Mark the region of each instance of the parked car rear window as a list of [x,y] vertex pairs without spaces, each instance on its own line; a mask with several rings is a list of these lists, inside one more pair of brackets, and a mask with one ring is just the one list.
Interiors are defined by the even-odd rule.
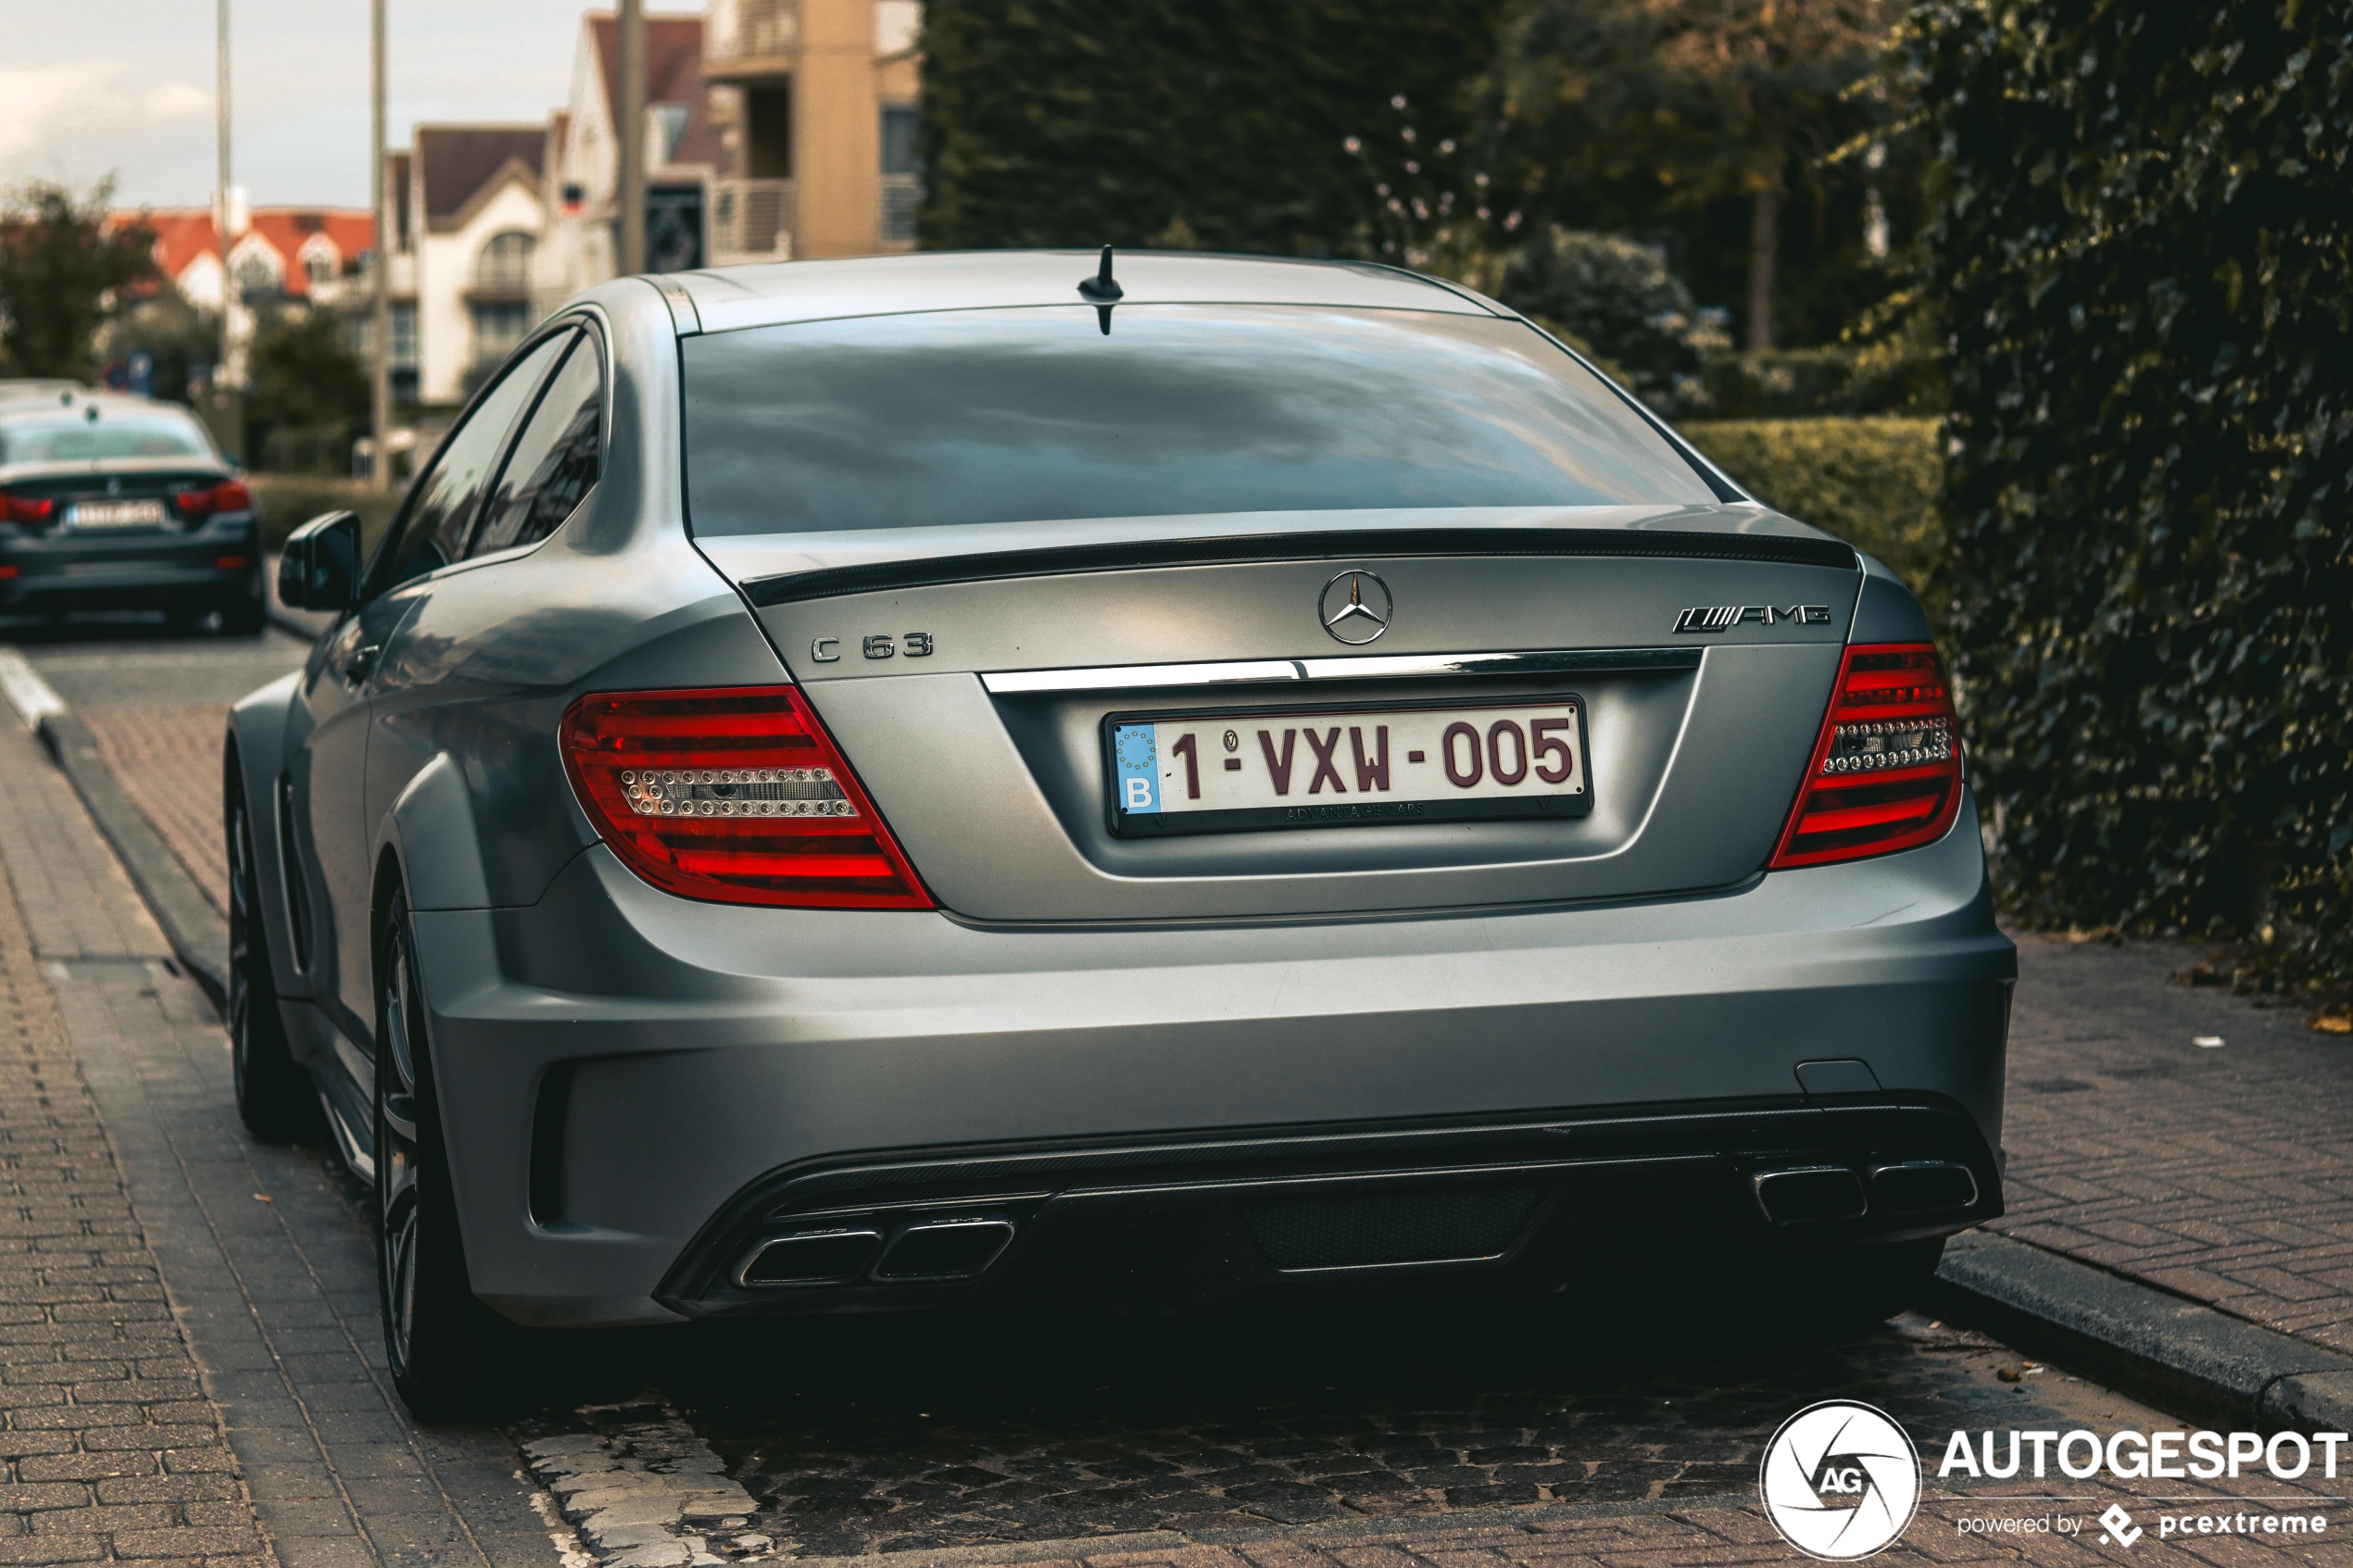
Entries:
[[85,411],[78,410],[0,420],[0,464],[79,461],[154,457],[211,457],[211,447],[201,427],[191,418],[162,411],[89,418]]
[[1521,322],[1439,313],[1258,307],[1141,305],[1118,307],[1107,337],[1088,307],[940,312],[793,324],[692,337],[683,342],[688,505],[695,532],[711,535],[1243,511],[1710,502],[1713,494],[1665,439],[1576,360]]

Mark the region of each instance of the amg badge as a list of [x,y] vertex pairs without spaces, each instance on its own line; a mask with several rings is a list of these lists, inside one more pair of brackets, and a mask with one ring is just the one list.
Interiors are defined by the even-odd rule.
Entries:
[[1779,622],[1794,622],[1816,625],[1830,624],[1832,619],[1829,607],[1806,605],[1782,607],[1764,606],[1724,606],[1686,608],[1680,611],[1674,626],[1675,633],[1722,633],[1746,621],[1769,626]]

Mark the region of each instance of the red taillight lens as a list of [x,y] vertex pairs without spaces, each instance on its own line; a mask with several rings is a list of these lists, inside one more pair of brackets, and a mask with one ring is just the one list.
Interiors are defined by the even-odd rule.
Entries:
[[34,527],[44,526],[55,517],[57,503],[53,497],[33,496],[0,491],[0,513],[9,522]]
[[225,481],[213,486],[179,491],[172,495],[173,503],[183,516],[193,521],[216,513],[250,509],[252,503],[250,492],[243,483],[233,481]]
[[636,874],[665,891],[699,899],[792,907],[928,909],[935,905],[799,691],[787,686],[594,695],[574,702],[562,720],[560,743],[575,793],[607,843]]
[[1916,847],[1938,839],[1950,828],[1959,807],[1961,771],[1955,711],[1938,658],[1931,645],[1856,645],[1846,649],[1831,703],[1804,783],[1770,868],[1777,870],[1853,859]]

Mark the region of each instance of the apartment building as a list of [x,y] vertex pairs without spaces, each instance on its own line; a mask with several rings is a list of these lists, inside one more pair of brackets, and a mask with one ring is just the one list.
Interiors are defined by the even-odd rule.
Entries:
[[[913,147],[920,77],[918,0],[715,0],[707,15],[648,17],[648,267],[655,270],[912,249],[920,192]],[[590,13],[582,20],[568,100],[548,126],[544,205],[550,216],[533,277],[540,310],[617,272],[619,82],[618,27],[610,13]]]

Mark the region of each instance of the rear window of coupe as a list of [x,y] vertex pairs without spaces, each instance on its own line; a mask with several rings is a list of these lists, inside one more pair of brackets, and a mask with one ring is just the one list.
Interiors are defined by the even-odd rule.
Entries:
[[200,425],[188,417],[163,411],[91,417],[83,410],[0,419],[0,464],[90,461],[146,458],[211,458],[213,451]]
[[793,533],[1204,513],[1375,508],[1710,503],[1711,490],[1664,438],[1593,374],[1529,326],[1511,320],[1442,313],[1282,307],[1133,305],[1117,307],[1106,337],[1091,307],[1028,307],[864,318],[741,330],[685,339],[686,458],[690,521],[699,535]]

